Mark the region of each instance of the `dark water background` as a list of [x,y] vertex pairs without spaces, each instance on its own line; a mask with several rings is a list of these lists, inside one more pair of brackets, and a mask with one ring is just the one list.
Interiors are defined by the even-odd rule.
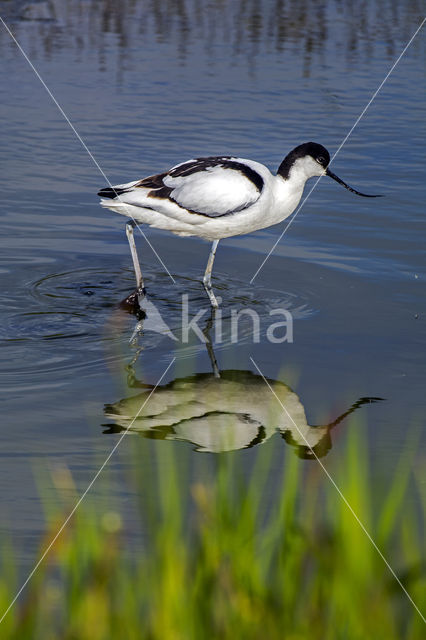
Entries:
[[[0,13],[113,184],[143,177],[196,155],[233,154],[253,158],[275,170],[289,150],[306,140],[318,141],[334,152],[422,20],[425,2],[394,3],[381,0],[355,5],[348,1],[205,2],[104,2],[54,0],[40,3],[0,1]],[[1,423],[0,440],[1,531],[12,535],[22,567],[30,566],[44,520],[33,469],[61,464],[69,467],[80,490],[84,489],[117,439],[113,421],[105,416],[105,406],[139,393],[134,378],[155,385],[175,354],[177,358],[163,382],[212,370],[206,349],[198,344],[183,347],[148,329],[138,340],[141,351],[132,371],[126,368],[138,352],[129,342],[135,320],[118,309],[117,303],[133,289],[133,276],[124,229],[124,219],[98,207],[96,192],[106,182],[7,33],[0,24],[1,209],[0,256]],[[375,487],[390,483],[412,427],[421,427],[426,413],[425,374],[426,317],[425,202],[425,31],[421,31],[334,162],[332,170],[360,191],[386,194],[381,200],[360,199],[324,178],[255,280],[249,282],[286,223],[246,236],[231,238],[219,244],[213,282],[222,299],[225,326],[232,308],[255,307],[266,327],[269,310],[281,305],[294,312],[294,344],[252,344],[248,326],[235,346],[227,339],[215,349],[220,368],[256,372],[250,356],[268,378],[289,384],[304,407],[309,425],[328,424],[360,398],[372,396],[386,400],[359,408],[357,417],[366,424],[365,455],[371,456]],[[137,241],[151,299],[173,331],[179,326],[180,295],[188,292],[193,315],[207,303],[199,281],[207,261],[208,245],[197,239],[181,239],[150,229],[148,237],[176,280],[175,286],[142,237]],[[111,499],[125,505],[130,498],[120,473],[134,462],[125,439],[111,462]],[[336,426],[324,464],[332,465],[342,451],[350,422]],[[194,451],[195,444],[159,442],[155,446],[173,446],[178,456],[211,459],[213,455]],[[277,432],[263,439],[264,445],[296,453]],[[239,452],[248,468],[258,447]],[[416,464],[420,474],[425,460],[420,446]],[[151,443],[139,437],[142,448]]]

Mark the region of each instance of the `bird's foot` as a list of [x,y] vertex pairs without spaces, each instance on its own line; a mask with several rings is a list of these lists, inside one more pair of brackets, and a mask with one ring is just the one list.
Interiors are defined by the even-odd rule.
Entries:
[[142,300],[146,295],[146,291],[145,287],[137,289],[123,300],[120,302],[119,306],[126,311],[136,316],[140,320],[147,316],[146,315],[140,304]]

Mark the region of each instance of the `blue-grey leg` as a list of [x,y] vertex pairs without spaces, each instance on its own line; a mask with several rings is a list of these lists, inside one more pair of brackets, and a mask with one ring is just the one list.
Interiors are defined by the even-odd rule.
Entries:
[[210,300],[211,306],[214,308],[218,308],[218,303],[212,289],[211,280],[212,271],[215,255],[219,240],[213,241],[211,250],[204,275],[203,280],[204,287]]
[[220,378],[220,373],[215,354],[210,334],[213,325],[216,312],[215,308],[211,308],[210,315],[208,319],[205,328],[202,330],[206,340],[206,346],[213,372],[214,377]]
[[126,223],[126,232],[132,257],[137,286],[137,294],[140,295],[145,293],[144,284],[139,261],[136,248],[134,237],[134,228],[136,223],[133,220]]

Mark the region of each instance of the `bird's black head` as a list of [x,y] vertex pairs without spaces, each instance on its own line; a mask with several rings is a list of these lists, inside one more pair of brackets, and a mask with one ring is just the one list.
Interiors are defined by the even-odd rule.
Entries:
[[358,195],[365,197],[381,197],[376,195],[370,195],[362,193],[352,188],[327,168],[330,162],[330,154],[322,145],[314,142],[307,142],[298,146],[289,153],[284,159],[279,167],[277,174],[284,178],[285,180],[289,179],[292,168],[295,167],[294,171],[300,171],[304,177],[305,180],[310,177],[326,175],[340,184],[350,191]]
[[295,148],[285,157],[280,166],[277,173],[287,180],[288,178],[292,167],[296,162],[298,160],[309,156],[315,160],[323,169],[326,169],[330,161],[330,156],[328,151],[320,144],[313,142],[308,142],[300,145]]

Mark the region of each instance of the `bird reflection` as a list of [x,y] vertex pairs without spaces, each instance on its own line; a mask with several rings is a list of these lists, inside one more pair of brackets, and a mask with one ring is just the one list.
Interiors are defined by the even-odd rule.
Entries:
[[[248,448],[265,442],[275,434],[279,434],[288,445],[292,446],[299,457],[306,458],[323,457],[332,447],[331,431],[350,414],[363,405],[381,400],[378,398],[362,398],[331,422],[324,425],[312,426],[308,424],[304,408],[297,394],[281,381],[268,379],[268,383],[274,390],[276,397],[267,386],[263,377],[247,370],[225,370],[219,371],[211,343],[208,339],[207,345],[212,367],[212,373],[200,373],[178,378],[157,387],[147,403],[148,398],[154,387],[138,381],[134,374],[133,364],[128,367],[131,386],[141,388],[141,393],[104,406],[105,416],[114,422],[103,433],[114,433],[126,430],[139,433],[147,438],[186,441],[194,445],[196,451],[217,453]],[[208,322],[205,333],[207,339],[210,326]]]

